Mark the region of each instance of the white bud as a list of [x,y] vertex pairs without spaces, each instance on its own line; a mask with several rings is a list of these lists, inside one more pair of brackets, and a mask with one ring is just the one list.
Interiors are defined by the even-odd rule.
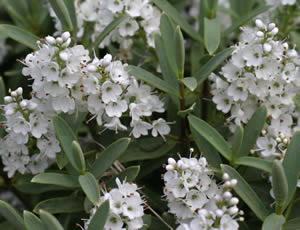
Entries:
[[235,197],[233,197],[232,199],[231,197],[230,204],[233,205],[237,205],[239,203],[239,199]]
[[181,168],[182,168],[184,164],[182,160],[179,160],[177,163],[178,167]]
[[112,59],[112,55],[108,54],[106,54],[102,60],[100,62],[103,67],[105,67],[109,65],[111,63]]
[[226,199],[230,199],[232,196],[231,192],[227,191],[223,194],[223,197]]
[[57,37],[56,40],[56,41],[58,44],[62,44],[63,43],[63,39],[61,37]]
[[288,144],[288,139],[286,137],[283,141],[284,144]]
[[274,23],[270,23],[268,26],[268,30],[271,31],[276,27],[276,24]]
[[69,46],[71,42],[71,38],[68,38],[66,42],[63,43],[64,48],[65,47],[68,47]]
[[16,91],[12,91],[11,94],[12,97],[17,97],[18,95]]
[[244,217],[239,217],[239,221],[242,222],[244,221]]
[[250,152],[251,154],[255,154],[255,150],[253,149],[251,149]]
[[23,93],[23,91],[22,87],[18,87],[16,91],[16,92],[20,97]]
[[223,176],[223,180],[227,181],[228,180],[230,179],[230,175],[229,177],[228,173],[224,173]]
[[284,49],[288,49],[289,46],[287,42],[283,43],[283,45]]
[[95,65],[91,64],[90,65],[89,64],[87,68],[89,70],[87,71],[94,72],[98,69],[97,68]]
[[276,140],[276,142],[281,143],[279,142],[283,142],[282,141],[280,137],[277,137]]
[[62,39],[66,41],[67,40],[71,37],[71,34],[69,32],[65,32],[61,35],[62,37]]
[[224,212],[222,210],[218,209],[217,211],[216,209],[216,216],[219,217],[223,216]]
[[5,96],[4,98],[4,102],[7,104],[11,102],[12,102],[12,97],[8,96]]
[[271,33],[273,36],[277,34],[279,31],[279,30],[276,26],[271,32]]
[[231,182],[232,187],[236,186],[238,182],[237,179],[232,179]]
[[239,213],[239,215],[244,215],[244,211],[242,210],[240,210]]
[[224,184],[224,187],[231,187],[232,185],[230,181],[226,181]]
[[265,25],[260,19],[256,19],[255,24],[256,22],[256,26],[260,29],[264,29]]
[[285,135],[282,133],[280,133],[280,138],[283,139],[285,138]]
[[20,104],[21,107],[24,108],[27,106],[27,102],[24,100],[22,100]]
[[263,45],[263,47],[265,52],[269,53],[272,49],[272,46],[270,44],[266,43]]
[[237,212],[238,214],[238,210],[239,211],[237,207],[233,206],[235,207],[231,207],[229,210],[229,213],[232,215],[236,214]]
[[166,168],[167,171],[174,170],[174,166],[172,165],[167,165]]
[[168,164],[173,165],[177,164],[176,163],[175,159],[173,158],[168,158]]
[[48,36],[45,38],[47,42],[51,45],[54,45],[56,42],[55,38],[51,36]]
[[264,37],[264,33],[262,31],[258,31],[256,34],[257,37]]
[[262,135],[266,135],[267,132],[264,128],[262,131]]
[[63,61],[67,61],[68,59],[68,54],[65,52],[61,52],[60,51],[59,56]]
[[218,202],[222,200],[222,197],[218,194],[216,195],[215,195],[214,199]]

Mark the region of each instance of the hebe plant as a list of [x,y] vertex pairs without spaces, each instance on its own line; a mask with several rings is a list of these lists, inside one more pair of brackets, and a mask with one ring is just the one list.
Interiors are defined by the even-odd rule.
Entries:
[[1,68],[0,87],[0,229],[27,230],[121,230],[154,229],[199,230],[274,229],[293,230],[300,229],[300,218],[298,209],[300,160],[299,105],[300,73],[300,59],[296,45],[300,43],[299,23],[300,5],[296,0],[194,0],[188,1],[170,0],[4,0],[0,12],[0,64]]

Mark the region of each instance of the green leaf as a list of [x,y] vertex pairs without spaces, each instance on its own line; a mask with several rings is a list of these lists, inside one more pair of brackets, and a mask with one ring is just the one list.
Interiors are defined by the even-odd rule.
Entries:
[[[288,198],[288,184],[284,169],[280,161],[279,160],[275,160],[273,161],[272,174],[272,186],[276,203],[276,213],[280,215],[281,215],[283,211],[282,208],[283,204],[285,203]],[[278,212],[277,210],[278,207]]]
[[298,218],[296,218],[288,220],[284,225],[283,224],[282,230],[293,230],[300,229],[300,217]]
[[181,80],[188,89],[193,92],[197,87],[197,80],[193,77],[188,77],[184,78]]
[[168,1],[164,0],[153,0],[154,4],[163,11],[171,18],[173,19],[176,24],[180,25],[180,26],[182,29],[184,31],[192,38],[198,41],[202,42],[202,38],[201,38],[200,34],[198,34],[188,22],[186,22],[182,15],[177,11],[177,9],[172,6]]
[[116,178],[119,178],[121,182],[122,181],[126,180],[126,182],[133,182],[138,175],[140,170],[140,166],[131,166],[125,169],[117,175],[115,176],[107,182],[105,183],[107,188],[112,188],[117,187],[116,181],[115,183]]
[[242,126],[241,125],[237,126],[233,137],[232,150],[233,154],[233,158],[236,158],[234,157],[238,156],[238,154],[240,150],[242,143],[244,135],[244,130]]
[[68,188],[76,188],[80,187],[80,186],[77,180],[77,178],[78,177],[69,175],[56,173],[42,173],[33,177],[31,181],[32,183],[47,184],[56,185]]
[[221,169],[222,168],[224,173],[228,173],[231,179],[235,179],[238,181],[237,185],[233,187],[234,190],[239,196],[249,207],[255,214],[259,219],[263,221],[269,214],[269,212],[264,205],[257,195],[246,181],[236,170],[227,165],[221,165]]
[[73,31],[73,26],[71,18],[67,7],[64,1],[65,0],[48,0],[55,13],[61,23],[63,31],[69,31],[69,32]]
[[106,200],[97,210],[95,214],[91,220],[91,221],[88,227],[88,230],[103,230],[104,228],[104,226],[109,215],[109,209],[110,205],[109,204],[109,200]]
[[74,0],[64,0],[66,6],[68,10],[69,15],[72,23],[73,29],[73,37],[76,38],[77,38],[77,32],[78,28],[77,21],[76,11],[75,9]]
[[252,157],[244,156],[246,157],[241,157],[237,159],[234,163],[238,165],[248,166],[251,167],[259,169],[269,173],[273,172],[272,171],[272,162],[256,157]]
[[204,137],[200,135],[197,130],[190,125],[191,131],[194,138],[194,140],[198,148],[207,160],[209,165],[215,168],[219,169],[222,162],[221,158],[217,151],[216,150]]
[[288,198],[286,203],[285,206],[288,205],[292,198],[296,190],[299,172],[300,172],[300,131],[297,131],[294,135],[288,147],[282,164],[285,171],[285,174],[287,178],[288,184]]
[[0,200],[0,215],[2,216],[7,220],[18,230],[26,230],[24,226],[24,222],[22,217],[21,216],[11,205],[6,202],[2,200]]
[[83,190],[87,197],[95,206],[99,204],[100,202],[100,193],[98,183],[96,179],[93,174],[92,174],[88,172],[84,175],[80,175],[79,178],[79,182],[81,186],[82,190]]
[[121,14],[120,16],[116,18],[106,27],[105,28],[96,38],[94,43],[91,45],[90,49],[95,48],[93,49],[97,49],[103,40],[118,26],[130,16],[127,14]]
[[144,81],[156,88],[157,88],[171,95],[178,97],[180,97],[177,89],[173,87],[165,81],[162,80],[151,73],[141,68],[129,65],[130,66],[126,67],[127,72],[132,75],[139,79]]
[[267,115],[267,110],[265,106],[258,108],[249,121],[245,128],[244,132],[244,136],[242,144],[240,150],[238,154],[239,157],[243,156],[247,156],[255,144],[257,139],[261,132],[265,124],[266,119]]
[[217,150],[228,160],[231,160],[232,156],[232,152],[231,149],[228,144],[222,136],[212,127],[209,124],[202,120],[192,115],[191,114],[188,118],[191,127],[195,129],[196,132],[200,135],[207,141]]
[[27,230],[44,230],[44,228],[43,224],[39,218],[32,213],[28,211],[25,210],[24,213],[23,212],[25,226]]
[[40,209],[41,210],[44,210],[52,214],[69,213],[73,213],[80,212],[84,210],[83,203],[83,198],[75,197],[62,197],[58,198],[54,198],[42,201],[37,204],[34,209],[34,212],[38,213]]
[[285,217],[281,215],[278,215],[274,213],[273,213],[267,217],[264,221],[263,223],[262,230],[281,230],[282,228],[282,226],[285,222]]
[[227,36],[231,33],[235,31],[235,30],[239,28],[243,25],[245,24],[250,20],[256,16],[268,10],[271,6],[263,6],[263,7],[256,9],[245,15],[241,17],[237,20],[227,29],[222,33],[223,37]]
[[61,117],[67,122],[74,132],[76,134],[78,133],[79,129],[82,124],[82,123],[85,119],[88,113],[86,112],[78,112],[74,114],[60,114],[60,118]]
[[197,79],[198,85],[201,85],[208,77],[211,72],[212,72],[221,64],[232,54],[233,48],[227,48],[229,49],[225,49],[218,53],[213,57],[201,68],[199,72],[196,73],[194,77]]
[[74,140],[77,140],[77,138],[71,127],[67,124],[67,122],[57,115],[53,117],[53,123],[56,134],[57,137],[64,152],[72,166],[76,169],[76,160],[73,155],[73,153],[72,144]]
[[29,22],[26,16],[25,18],[24,15],[28,16],[28,7],[26,1],[22,1],[10,0],[2,0],[3,4],[6,8],[7,12],[16,25],[27,29],[31,29],[29,27]]
[[180,29],[180,26],[177,26],[175,33],[175,43],[176,57],[177,71],[177,76],[179,79],[183,79],[184,75],[185,56],[185,52],[184,39],[182,33]]
[[36,43],[39,39],[39,37],[35,36],[35,35],[28,31],[23,29],[16,26],[11,25],[1,24],[0,27],[0,33],[4,34],[14,40],[34,50],[37,50],[38,48],[37,43]]
[[140,229],[142,230],[146,230],[150,228],[152,220],[152,215],[148,214],[146,214],[142,217],[143,219],[143,228]]
[[204,43],[207,50],[210,55],[212,55],[218,48],[220,44],[221,36],[221,30],[220,25],[217,19],[216,18],[212,19],[205,18],[204,21]]
[[79,143],[77,141],[73,141],[72,143],[73,157],[75,165],[72,166],[81,174],[84,174],[86,169],[86,167],[84,155],[81,148]]
[[135,142],[132,142],[128,149],[119,159],[119,161],[123,163],[132,161],[141,160],[146,160],[159,158],[168,153],[174,148],[176,144],[174,141],[169,139],[165,142],[161,139],[162,140],[157,140],[157,138],[144,138],[146,139]]
[[46,230],[64,230],[62,226],[59,222],[54,216],[47,212],[43,210],[40,210],[39,213],[40,213],[40,217],[43,223]]
[[[176,73],[177,69],[176,58],[176,47],[174,37],[175,31],[175,27],[169,17],[165,14],[163,14],[160,19],[160,25],[161,41],[158,45],[162,44],[160,49],[157,45],[158,42],[156,41],[155,49],[156,49],[158,53],[158,48],[160,51],[160,55],[158,56],[162,56],[166,57],[167,61],[171,68],[172,72]],[[158,33],[155,37],[160,37]],[[162,71],[164,70],[162,65],[161,67]],[[177,79],[176,77],[175,75],[175,79]],[[160,60],[161,62],[161,57]],[[176,82],[178,81],[173,81]]]
[[181,110],[177,112],[177,115],[183,118],[184,118],[190,114],[194,111],[197,104],[195,103],[197,102],[194,103],[188,108],[184,110]]
[[130,138],[121,138],[113,143],[109,146],[102,152],[101,152],[99,157],[97,158],[92,167],[92,172],[96,178],[100,178],[106,170],[110,168],[114,161],[118,159],[124,153],[128,146],[130,142]]

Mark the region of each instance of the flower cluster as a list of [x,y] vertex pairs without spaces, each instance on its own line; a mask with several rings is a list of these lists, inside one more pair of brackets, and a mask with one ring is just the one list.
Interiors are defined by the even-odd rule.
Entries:
[[[109,216],[105,224],[104,229],[107,230],[126,230],[124,229],[135,230],[143,228],[143,221],[142,217],[144,214],[144,210],[143,206],[144,202],[140,195],[137,191],[138,188],[136,184],[125,182],[121,183],[117,177],[116,181],[118,188],[114,188],[109,192],[104,192],[101,203],[98,205],[101,205],[104,201],[109,200],[110,206],[110,211]],[[92,209],[90,218],[85,222],[83,230],[87,230],[90,223],[97,210],[97,206],[96,208]]]
[[113,60],[111,55],[107,54],[103,59],[94,58],[90,58],[89,53],[82,45],[77,45],[69,48],[71,42],[70,33],[64,32],[61,37],[56,38],[49,36],[40,45],[40,49],[37,51],[28,55],[24,61],[23,75],[32,77],[33,81],[32,87],[34,95],[38,98],[48,102],[56,113],[73,113],[76,111],[89,112],[92,114],[92,118],[96,118],[98,125],[115,131],[122,130],[127,130],[127,127],[121,123],[120,118],[125,115],[131,117],[132,134],[136,139],[143,135],[147,135],[149,130],[152,130],[152,135],[155,136],[159,135],[163,136],[169,133],[170,129],[166,121],[161,118],[150,123],[148,118],[155,112],[161,113],[165,111],[164,104],[157,95],[154,95],[151,88],[128,74],[125,69],[127,65],[117,60]]
[[[176,162],[173,158],[168,158],[168,164],[166,167],[167,172],[163,176],[165,183],[164,193],[168,202],[169,212],[175,215],[179,224],[177,230],[188,230],[211,229],[233,230],[238,229],[239,226],[237,222],[234,218],[238,215],[242,215],[244,213],[239,210],[237,206],[239,199],[233,196],[230,189],[237,184],[237,179],[230,179],[229,174],[224,174],[223,177],[225,183],[221,185],[217,185],[216,181],[212,178],[213,174],[209,169],[206,159],[202,156],[200,159],[192,158],[182,158]],[[241,216],[240,221],[244,220]]]
[[[86,23],[92,22],[95,23],[94,30],[92,36],[93,40],[115,19],[122,14],[125,13],[129,15],[129,17],[107,36],[104,41],[100,44],[100,48],[104,48],[111,44],[111,42],[116,42],[120,44],[120,48],[128,51],[133,43],[132,37],[139,31],[144,34],[149,47],[154,47],[154,34],[159,31],[160,20],[161,12],[151,4],[149,0],[116,0],[112,1],[100,0],[87,0],[81,1],[77,0],[75,4],[76,12],[78,23],[78,32],[77,36],[82,37]],[[62,31],[60,23],[56,17],[54,11],[50,8],[51,16],[56,19],[56,29]]]
[[236,124],[247,123],[257,108],[262,105],[266,106],[268,114],[268,120],[262,136],[257,139],[257,147],[262,157],[267,158],[273,158],[279,156],[283,157],[291,136],[298,125],[298,120],[299,114],[296,110],[295,104],[293,99],[300,87],[300,79],[298,76],[300,72],[300,59],[295,49],[289,49],[288,44],[275,39],[278,29],[274,23],[266,25],[260,20],[256,20],[256,30],[245,28],[241,36],[241,41],[237,44],[230,60],[222,69],[220,73],[222,77],[213,74],[209,77],[213,82],[212,86],[213,102],[217,105],[217,109],[225,113],[231,112],[231,116],[229,120],[233,119]]
[[2,139],[0,139],[0,154],[4,167],[4,171],[7,171],[9,177],[12,177],[16,172],[37,174],[44,171],[49,165],[55,161],[56,153],[61,151],[58,140],[56,138],[54,130],[48,113],[43,104],[38,99],[34,98],[27,100],[22,98],[22,88],[19,88],[15,91],[11,91],[11,96],[6,96],[5,98],[4,113],[6,121],[1,125],[5,128],[7,135]]

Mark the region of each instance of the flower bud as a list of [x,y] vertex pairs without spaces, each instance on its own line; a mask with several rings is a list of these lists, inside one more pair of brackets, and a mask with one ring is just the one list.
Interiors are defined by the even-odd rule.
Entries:
[[238,214],[238,210],[239,211],[237,207],[233,206],[235,207],[231,207],[229,210],[229,213],[232,215],[236,214],[237,212]]
[[171,171],[169,170],[174,170],[174,166],[172,165],[167,165],[166,168],[166,170]]
[[47,42],[51,45],[54,45],[56,42],[55,38],[51,36],[48,36],[45,38]]
[[256,22],[256,26],[260,29],[264,29],[265,25],[260,19],[256,19],[255,24]]
[[168,164],[172,165],[176,164],[176,162],[174,158],[168,158]]
[[89,64],[87,68],[89,70],[87,71],[94,72],[98,69],[97,68],[95,65],[91,64],[90,65]]
[[71,34],[69,32],[65,32],[61,35],[62,37],[62,39],[66,41],[67,40],[71,37]]
[[231,197],[230,204],[233,205],[237,205],[239,203],[239,199],[235,197],[233,197],[232,199]]
[[21,108],[25,108],[27,106],[27,102],[24,100],[22,100],[20,104]]
[[16,91],[12,91],[11,94],[12,97],[17,97],[18,95]]
[[298,56],[298,54],[296,50],[294,49],[290,50],[289,50],[287,55],[288,55],[289,58],[294,58]]
[[4,102],[7,104],[11,102],[12,102],[12,97],[10,96],[5,96],[4,98]]
[[63,61],[67,61],[68,59],[68,54],[65,52],[61,52],[60,51],[59,56]]
[[18,87],[16,91],[16,92],[20,97],[23,93],[23,91],[22,87]]
[[223,194],[223,195],[225,199],[230,199],[232,196],[231,192],[227,191]]
[[228,180],[230,179],[230,175],[229,177],[228,173],[224,173],[223,176],[223,180],[227,181]]
[[270,44],[266,43],[263,45],[263,47],[265,52],[269,53],[272,49],[272,46]]
[[61,37],[57,37],[56,40],[56,41],[58,44],[62,44],[63,43],[63,39]]
[[274,37],[279,31],[279,30],[276,26],[271,32],[271,33]]
[[232,187],[236,186],[238,182],[237,179],[232,179],[231,182]]
[[257,37],[264,37],[264,33],[262,31],[258,31],[256,34]]
[[216,209],[216,216],[219,217],[223,216],[224,212],[222,210],[218,209],[217,211]]
[[276,27],[276,24],[274,23],[270,23],[268,26],[268,30],[271,31]]

